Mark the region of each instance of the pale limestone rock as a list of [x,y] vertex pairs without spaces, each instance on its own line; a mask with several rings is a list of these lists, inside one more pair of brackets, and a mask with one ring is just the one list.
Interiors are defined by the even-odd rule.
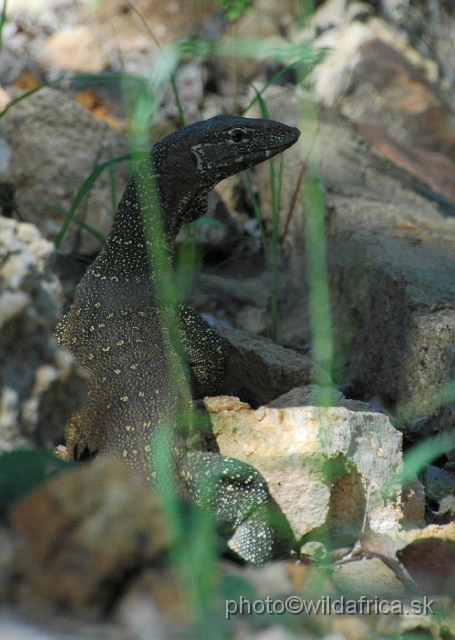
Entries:
[[310,385],[303,387],[297,387],[286,393],[266,405],[273,408],[280,408],[304,406],[341,406],[353,411],[371,412],[372,408],[366,403],[360,401],[345,398],[341,392],[332,387],[324,388],[317,385]]
[[60,284],[47,265],[48,258],[54,254],[53,244],[41,237],[37,228],[32,225],[0,217],[0,451],[26,446],[52,446],[62,437],[65,424],[70,415],[83,401],[86,376],[77,367],[72,356],[58,347],[56,340],[52,334],[55,325],[60,318],[62,295]]
[[221,453],[238,458],[256,467],[267,480],[271,493],[288,519],[298,539],[316,527],[326,524],[332,534],[358,535],[364,528],[383,533],[394,533],[399,530],[402,517],[401,504],[401,488],[397,476],[402,471],[401,433],[396,430],[385,415],[365,412],[352,412],[342,407],[293,407],[282,409],[262,407],[253,412],[246,403],[240,403],[234,398],[225,396],[217,398],[206,398],[205,403],[211,417],[213,428]]
[[61,30],[51,35],[45,42],[42,49],[43,61],[60,69],[69,69],[81,73],[101,73],[108,65],[108,60],[104,52],[100,43],[89,26],[79,25],[72,28]]

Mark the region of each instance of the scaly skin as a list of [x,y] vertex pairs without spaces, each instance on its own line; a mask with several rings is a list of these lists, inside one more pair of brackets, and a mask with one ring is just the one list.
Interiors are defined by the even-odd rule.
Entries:
[[[274,121],[227,116],[217,117],[187,126],[163,139],[139,165],[121,199],[111,232],[103,249],[78,286],[73,306],[57,329],[59,340],[91,374],[87,405],[70,420],[66,434],[69,452],[75,459],[103,452],[122,458],[148,482],[154,483],[156,475],[156,439],[163,430],[171,426],[176,483],[181,495],[189,497],[204,508],[213,510],[221,534],[229,540],[229,547],[247,560],[259,564],[277,555],[286,555],[292,537],[289,526],[271,498],[265,481],[255,469],[235,459],[212,453],[188,452],[181,424],[190,413],[191,395],[176,349],[175,335],[172,331],[172,319],[178,324],[184,354],[190,368],[192,387],[195,397],[221,393],[227,366],[227,349],[223,339],[192,309],[183,305],[179,310],[165,308],[159,286],[164,268],[156,257],[161,253],[170,266],[175,247],[175,240],[182,224],[198,219],[207,212],[207,193],[222,179],[266,160],[294,144],[300,135],[298,130]],[[157,210],[161,216],[163,234],[157,232],[143,221],[150,221]],[[270,509],[281,522],[284,532],[270,521]],[[208,482],[215,490],[207,492]]]

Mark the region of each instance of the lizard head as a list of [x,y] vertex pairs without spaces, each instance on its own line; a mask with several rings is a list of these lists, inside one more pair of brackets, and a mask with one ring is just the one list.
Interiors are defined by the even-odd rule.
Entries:
[[261,119],[252,119],[229,116],[218,116],[201,123],[205,125],[190,147],[194,162],[203,182],[211,188],[221,180],[264,161],[280,153],[295,143],[300,135],[299,130],[276,121]]
[[[223,179],[262,162],[280,153],[291,146],[299,139],[300,130],[272,120],[244,118],[235,116],[217,116],[210,119],[189,125],[165,138],[153,148],[154,157],[161,158],[160,166],[161,190],[164,201],[172,205],[172,211],[180,211],[178,223],[188,222],[196,219],[205,213],[199,205],[213,187]],[[183,208],[176,205],[180,193],[184,194],[185,202]]]
[[[169,135],[156,144],[147,158],[139,164],[121,199],[111,232],[103,250],[91,271],[99,277],[108,273],[114,276],[149,272],[149,251],[145,245],[162,244],[159,236],[148,225],[155,224],[153,216],[158,210],[162,217],[164,240],[170,256],[174,252],[176,236],[183,223],[194,221],[207,213],[207,193],[221,180],[273,157],[294,144],[299,139],[299,130],[276,121],[229,116],[218,116],[189,125]],[[147,220],[148,240],[144,236],[144,220]]]

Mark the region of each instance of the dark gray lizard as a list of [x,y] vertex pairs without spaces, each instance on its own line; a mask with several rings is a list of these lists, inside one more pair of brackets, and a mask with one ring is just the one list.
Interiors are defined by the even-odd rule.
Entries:
[[[215,453],[188,451],[181,423],[189,413],[191,397],[169,325],[169,313],[158,290],[163,269],[153,256],[161,252],[169,265],[174,254],[176,237],[183,223],[194,221],[206,213],[208,192],[221,180],[264,161],[292,146],[301,134],[297,129],[274,121],[230,116],[218,116],[182,128],[155,145],[147,158],[139,164],[121,199],[111,231],[103,249],[77,287],[74,303],[57,330],[59,340],[91,374],[87,404],[71,419],[66,431],[67,445],[71,457],[79,459],[99,451],[121,457],[148,482],[154,482],[156,475],[156,443],[160,433],[171,425],[176,483],[181,494],[214,513],[218,529],[229,541],[229,547],[248,561],[259,563],[286,553],[292,535],[283,515],[278,516],[284,530],[269,521],[277,512],[264,479],[254,468],[237,460]],[[227,349],[223,339],[190,307],[180,306],[177,319],[184,355],[189,365],[193,394],[197,398],[222,392],[227,366]],[[161,215],[163,234],[153,230],[148,223],[158,209]],[[207,492],[207,482],[215,488]]]

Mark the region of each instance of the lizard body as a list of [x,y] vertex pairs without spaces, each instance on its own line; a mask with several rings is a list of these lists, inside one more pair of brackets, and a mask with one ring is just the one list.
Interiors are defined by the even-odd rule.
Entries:
[[[207,208],[207,194],[220,180],[272,157],[295,143],[299,136],[299,130],[274,121],[227,116],[216,117],[185,127],[163,139],[138,166],[121,199],[111,231],[103,249],[78,286],[73,305],[57,330],[59,340],[91,374],[87,404],[71,419],[66,432],[68,451],[76,460],[100,451],[122,458],[148,482],[154,482],[156,474],[156,441],[163,429],[172,427],[172,444],[177,482],[184,495],[203,507],[214,510],[218,526],[230,539],[229,546],[247,560],[261,563],[276,553],[278,544],[266,513],[272,501],[265,481],[257,471],[240,461],[214,453],[188,452],[180,424],[191,408],[191,396],[178,354],[179,350],[169,324],[169,312],[159,292],[159,283],[163,269],[154,257],[160,253],[170,267],[175,248],[175,239],[182,224],[203,216]],[[227,349],[223,339],[193,310],[184,305],[171,311],[178,326],[184,356],[189,366],[194,397],[221,393],[227,366]],[[216,478],[214,493],[209,495],[199,481],[211,475]],[[157,211],[160,218],[162,234],[146,224]]]

